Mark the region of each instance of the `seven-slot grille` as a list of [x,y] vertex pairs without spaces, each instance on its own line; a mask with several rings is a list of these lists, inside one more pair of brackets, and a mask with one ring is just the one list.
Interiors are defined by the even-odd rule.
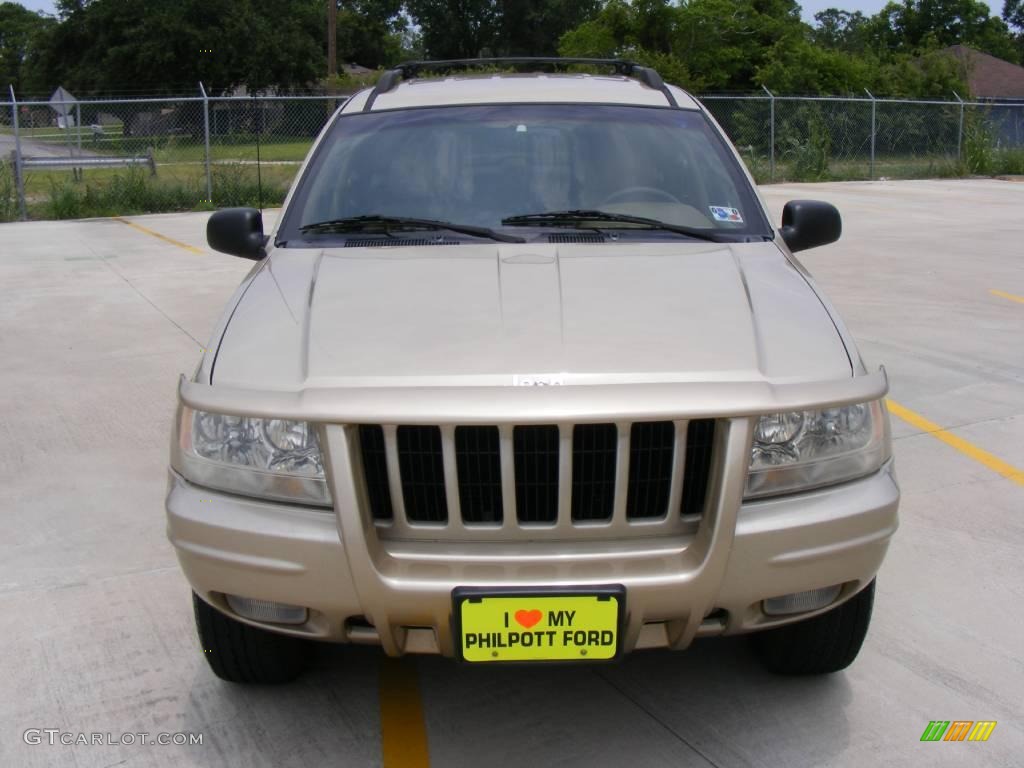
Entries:
[[608,524],[613,520],[617,506],[627,523],[656,523],[660,521],[692,519],[703,512],[708,491],[716,422],[712,419],[695,420],[597,424],[506,426],[401,426],[361,425],[357,428],[366,498],[373,518],[384,525],[397,519],[412,526],[442,527],[454,520],[468,527],[498,527],[510,523],[520,528],[553,527],[562,519],[572,526]]

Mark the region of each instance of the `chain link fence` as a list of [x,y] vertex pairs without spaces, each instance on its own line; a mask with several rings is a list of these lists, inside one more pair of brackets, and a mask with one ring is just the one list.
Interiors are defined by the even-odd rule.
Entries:
[[1024,102],[978,102],[883,99],[866,94],[864,98],[778,96],[766,91],[763,95],[743,96],[706,95],[699,97],[734,142],[758,182],[927,178],[999,173],[1024,173]]
[[[309,96],[208,97],[202,88],[196,96],[171,98],[59,101],[19,100],[11,89],[8,100],[0,103],[0,221],[30,218],[65,218],[280,203],[314,139],[345,96]],[[779,96],[766,91],[755,95],[707,95],[699,97],[729,135],[758,182],[915,178],[1024,172],[1024,102],[909,101],[892,99]]]
[[196,209],[252,204],[279,205],[317,134],[346,97],[330,96],[207,97],[204,91],[195,97],[146,99],[80,100],[71,103],[19,100],[12,91],[8,101],[0,103],[0,219],[55,218]]

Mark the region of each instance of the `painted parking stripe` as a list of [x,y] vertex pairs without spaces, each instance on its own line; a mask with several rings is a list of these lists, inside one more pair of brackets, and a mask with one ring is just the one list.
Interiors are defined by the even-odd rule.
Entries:
[[890,399],[886,399],[889,412],[915,427],[948,445],[995,472],[1020,485],[1024,486],[1024,471],[1018,469],[990,453],[955,435],[917,413],[897,403]]
[[136,223],[120,217],[112,217],[117,221],[146,234],[183,249],[195,254],[202,255],[204,252],[200,249],[169,237]]
[[386,657],[381,659],[379,689],[382,754],[383,768],[429,768],[429,756],[426,730],[419,690],[416,669],[411,661]]
[[998,290],[994,289],[990,289],[990,293],[996,296],[1016,302],[1024,304],[1024,296],[1019,296],[1008,293]]

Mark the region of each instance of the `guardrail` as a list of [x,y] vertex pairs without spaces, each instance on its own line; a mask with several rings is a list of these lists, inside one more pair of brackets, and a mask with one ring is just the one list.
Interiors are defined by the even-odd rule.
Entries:
[[[90,156],[64,157],[55,157],[45,156],[37,157],[21,156],[21,165],[23,169],[42,168],[87,168],[110,167],[149,166],[151,175],[156,175],[156,162],[151,152],[145,155],[129,157],[94,157]],[[12,165],[15,161],[15,152],[12,151],[11,156]]]

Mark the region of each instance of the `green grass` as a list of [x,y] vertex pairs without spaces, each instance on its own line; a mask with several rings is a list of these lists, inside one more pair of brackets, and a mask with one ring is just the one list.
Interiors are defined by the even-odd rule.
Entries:
[[[137,172],[146,176],[154,186],[194,186],[202,191],[202,197],[205,197],[205,169],[203,164],[157,164],[157,174],[151,178],[148,167],[85,169],[83,182],[73,181],[71,169],[35,170],[27,172],[25,178],[26,196],[31,199],[47,195],[56,184],[103,186],[128,173]],[[264,185],[278,187],[288,187],[298,170],[298,165],[263,165],[260,170]],[[256,184],[257,168],[255,164],[228,163],[214,165],[212,172],[214,180],[231,176],[250,179]]]
[[[70,219],[166,212],[212,210],[217,207],[268,205],[280,205],[291,183],[294,167],[263,167],[261,197],[255,166],[235,164],[216,166],[212,174],[213,197],[216,206],[207,198],[205,177],[202,166],[187,166],[189,172],[173,177],[162,175],[152,176],[147,169],[135,167],[124,169],[99,169],[87,172],[84,181],[75,181],[70,173],[53,171],[35,174],[27,180],[29,217],[33,219]],[[3,179],[0,175],[0,216],[3,212]],[[13,219],[17,211],[12,211],[7,220]]]
[[[261,161],[271,162],[290,161],[300,163],[305,157],[312,145],[313,139],[306,140],[283,140],[261,141],[259,152]],[[205,147],[201,144],[170,143],[154,150],[154,158],[159,162],[197,162],[201,163],[205,161]],[[211,157],[212,161],[255,160],[257,155],[255,140],[242,143],[211,143]]]
[[0,160],[0,222],[14,220],[18,214],[18,201],[14,173],[9,163]]
[[795,182],[852,181],[890,179],[958,178],[971,175],[970,170],[955,158],[941,157],[908,157],[876,158],[873,170],[869,159],[845,160],[831,160],[822,167],[810,168],[806,165],[782,161],[776,163],[774,179],[771,174],[768,158],[760,157],[754,159],[743,157],[758,184]]

